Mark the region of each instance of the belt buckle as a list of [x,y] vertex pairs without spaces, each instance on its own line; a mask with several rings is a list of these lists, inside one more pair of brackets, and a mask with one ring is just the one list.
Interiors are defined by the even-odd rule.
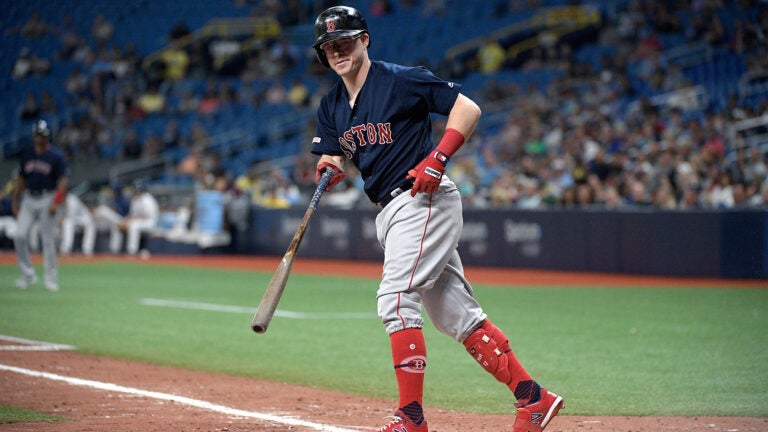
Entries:
[[382,209],[395,198],[404,192],[410,189],[413,185],[413,181],[407,181],[391,191],[390,191],[389,195],[382,200],[376,205],[381,209]]

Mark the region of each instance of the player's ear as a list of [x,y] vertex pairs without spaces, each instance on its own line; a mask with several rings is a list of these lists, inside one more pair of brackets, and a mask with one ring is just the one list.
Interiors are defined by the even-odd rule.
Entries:
[[370,46],[370,37],[368,33],[362,33],[361,37],[361,41],[364,47],[367,48]]

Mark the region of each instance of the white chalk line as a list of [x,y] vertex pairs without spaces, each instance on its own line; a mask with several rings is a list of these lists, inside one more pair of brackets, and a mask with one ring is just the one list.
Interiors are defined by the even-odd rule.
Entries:
[[286,417],[264,413],[254,412],[238,409],[186,397],[122,386],[114,384],[64,376],[46,372],[38,371],[0,364],[0,371],[12,372],[34,377],[64,382],[72,385],[128,394],[154,399],[174,402],[180,404],[242,418],[251,418],[285,425],[303,427],[319,431],[338,432],[359,432],[359,430],[347,429]]
[[23,345],[0,345],[0,351],[48,351],[71,350],[75,350],[74,346],[69,345],[52,343],[21,338],[5,335],[0,335],[0,340],[10,342],[17,343]]
[[[210,303],[160,299],[144,298],[140,300],[140,304],[150,306],[177,308],[233,313],[254,314],[257,308],[250,308],[238,306],[214,304]],[[372,313],[342,312],[334,313],[309,313],[281,310],[276,310],[274,315],[281,317],[293,319],[367,319],[377,317]]]

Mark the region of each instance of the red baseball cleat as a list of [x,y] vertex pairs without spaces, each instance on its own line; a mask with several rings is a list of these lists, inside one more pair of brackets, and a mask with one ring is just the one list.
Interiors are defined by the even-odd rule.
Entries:
[[561,408],[563,408],[564,404],[562,397],[550,392],[541,387],[541,397],[539,401],[524,406],[520,404],[516,404],[517,410],[517,416],[513,428],[513,432],[541,432],[558,413]]
[[417,425],[398,409],[394,415],[392,420],[385,426],[377,430],[377,432],[428,432],[427,420],[423,420]]

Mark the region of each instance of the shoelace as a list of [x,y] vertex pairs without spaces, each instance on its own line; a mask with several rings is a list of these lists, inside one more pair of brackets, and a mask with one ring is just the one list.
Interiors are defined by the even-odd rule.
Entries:
[[385,419],[391,419],[389,422],[382,427],[378,429],[377,428],[377,432],[383,432],[391,426],[395,424],[400,423],[404,421],[400,416],[394,415],[392,416],[386,416]]

